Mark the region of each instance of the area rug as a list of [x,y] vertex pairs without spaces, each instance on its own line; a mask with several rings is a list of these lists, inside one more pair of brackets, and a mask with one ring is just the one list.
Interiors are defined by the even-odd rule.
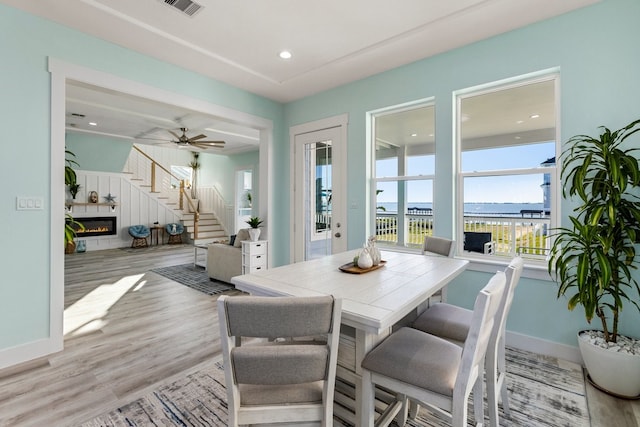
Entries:
[[[574,427],[590,425],[582,371],[579,365],[509,348],[507,354],[508,375],[507,379],[512,419],[506,419],[501,409],[500,426],[555,427],[561,426]],[[226,393],[224,383],[224,372],[221,362],[213,362],[199,370],[161,386],[145,396],[84,423],[83,427],[99,427],[185,426],[227,426]],[[433,427],[450,426],[450,423],[421,407],[418,417],[406,424],[415,427]],[[336,420],[336,425],[351,425],[343,420]]]
[[207,273],[203,267],[196,266],[192,263],[153,269],[151,271],[189,287],[210,295],[218,294],[234,288],[232,285],[210,279]]

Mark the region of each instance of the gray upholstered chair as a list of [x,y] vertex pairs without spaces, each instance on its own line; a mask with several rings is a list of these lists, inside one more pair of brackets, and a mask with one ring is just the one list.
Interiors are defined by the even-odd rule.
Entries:
[[[444,238],[426,235],[423,243],[422,254],[427,255],[434,254],[447,257],[453,257],[455,252],[455,241]],[[429,298],[429,305],[439,302],[446,302],[446,286]]]
[[218,309],[228,402],[229,426],[264,423],[288,422],[298,425],[311,422],[320,422],[322,426],[333,426],[333,405],[341,311],[341,300],[331,296],[311,297],[289,297],[221,296],[218,301]]
[[361,411],[369,418],[365,425],[374,425],[375,413],[375,390],[377,385],[396,393],[396,398],[378,418],[375,425],[388,425],[395,417],[400,427],[407,422],[408,399],[439,409],[438,413],[450,416],[453,427],[467,427],[467,400],[473,390],[475,419],[483,423],[483,365],[492,330],[497,320],[496,316],[506,287],[506,278],[504,272],[497,272],[479,293],[474,306],[472,326],[463,348],[446,340],[416,329],[405,327],[393,333],[366,355],[362,363],[363,393]]
[[[510,415],[506,381],[505,340],[506,321],[523,268],[523,258],[515,257],[506,269],[507,287],[500,304],[497,321],[497,326],[492,333],[486,358],[485,367],[490,425],[494,427],[499,426],[498,403],[501,399],[503,408],[506,415]],[[459,345],[463,346],[469,334],[473,320],[473,311],[445,303],[440,303],[431,307],[419,316],[413,323],[413,327],[422,331],[441,337]],[[417,409],[412,408],[412,413]]]
[[428,253],[435,254],[447,257],[453,257],[455,249],[454,241],[449,239],[439,237],[431,236],[425,236],[422,251],[423,255]]

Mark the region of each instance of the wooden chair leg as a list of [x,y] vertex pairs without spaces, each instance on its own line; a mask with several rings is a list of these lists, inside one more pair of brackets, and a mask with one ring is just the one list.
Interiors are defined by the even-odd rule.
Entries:
[[483,379],[481,374],[480,374],[474,385],[473,390],[474,418],[475,416],[476,425],[480,425],[485,426],[484,419],[484,405],[483,401],[484,391],[484,384]]
[[148,247],[148,242],[147,238],[135,237],[134,236],[131,247],[134,248]]
[[362,377],[362,388],[361,393],[362,403],[362,409],[363,413],[361,414],[364,419],[366,416],[366,420],[363,424],[366,426],[374,426],[375,410],[375,386],[372,381],[371,374],[369,371],[363,370]]
[[409,402],[408,417],[414,421],[417,417],[420,408],[419,404],[415,401],[413,400],[409,400]]

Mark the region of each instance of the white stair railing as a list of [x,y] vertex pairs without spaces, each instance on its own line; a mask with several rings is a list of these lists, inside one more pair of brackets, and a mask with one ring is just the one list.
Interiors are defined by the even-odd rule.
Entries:
[[198,187],[198,196],[200,203],[200,212],[210,212],[214,213],[217,219],[227,235],[231,234],[229,230],[233,223],[233,207],[227,204],[219,189],[215,186],[209,187]]

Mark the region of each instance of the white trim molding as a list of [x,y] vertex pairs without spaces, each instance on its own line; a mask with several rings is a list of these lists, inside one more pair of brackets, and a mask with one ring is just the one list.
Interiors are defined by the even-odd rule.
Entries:
[[542,339],[514,332],[507,331],[505,345],[538,354],[549,356],[583,365],[582,358],[578,347]]
[[[260,201],[259,214],[267,220],[272,210],[270,196],[272,181],[270,172],[273,162],[273,124],[272,120],[162,89],[114,75],[49,57],[48,61],[51,83],[50,118],[51,122],[50,189],[51,198],[50,205],[50,292],[49,337],[44,339],[0,351],[0,368],[6,367],[57,352],[63,349],[64,339],[63,333],[64,311],[64,277],[63,228],[59,225],[64,223],[65,213],[64,205],[65,197],[64,173],[65,155],[65,123],[66,81],[72,80],[156,101],[174,105],[214,116],[260,130]],[[268,229],[266,239],[270,238]]]

